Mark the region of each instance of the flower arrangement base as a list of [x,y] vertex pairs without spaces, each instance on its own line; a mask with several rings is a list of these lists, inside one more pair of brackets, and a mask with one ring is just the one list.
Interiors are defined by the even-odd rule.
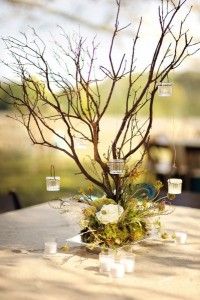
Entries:
[[94,248],[99,247],[103,249],[116,249],[135,244],[147,239],[151,236],[152,230],[156,231],[159,230],[160,223],[158,217],[163,211],[165,209],[164,204],[150,199],[146,199],[140,200],[140,196],[138,193],[137,198],[132,198],[127,201],[117,203],[113,200],[105,197],[94,200],[83,210],[83,218],[81,221],[82,230],[81,231],[81,236],[82,242],[89,246],[89,248]]
[[100,198],[92,197],[92,195],[81,195],[79,199],[81,206],[80,225],[81,229],[80,234],[67,240],[67,242],[74,242],[84,246],[91,252],[96,254],[103,250],[113,249],[115,250],[129,248],[133,245],[159,236],[161,225],[159,217],[171,212],[170,205],[171,196],[169,195],[159,198],[159,191],[161,187],[161,183],[156,181],[154,184],[140,183],[138,184],[125,186],[118,202],[113,199],[105,197]]

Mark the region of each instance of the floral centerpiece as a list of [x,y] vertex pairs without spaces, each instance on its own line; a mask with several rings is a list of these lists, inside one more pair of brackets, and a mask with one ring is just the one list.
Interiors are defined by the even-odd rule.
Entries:
[[80,223],[82,229],[81,232],[82,241],[90,248],[98,247],[107,248],[122,248],[126,246],[140,241],[148,237],[157,236],[163,238],[167,238],[167,233],[161,230],[160,215],[171,213],[170,200],[174,199],[174,195],[159,196],[162,183],[155,180],[150,183],[133,183],[138,181],[135,174],[133,177],[126,179],[126,180],[121,197],[118,202],[105,196],[94,199],[92,195],[92,187],[89,188],[87,194],[82,192],[81,201],[87,203],[87,207],[83,209],[83,216]]

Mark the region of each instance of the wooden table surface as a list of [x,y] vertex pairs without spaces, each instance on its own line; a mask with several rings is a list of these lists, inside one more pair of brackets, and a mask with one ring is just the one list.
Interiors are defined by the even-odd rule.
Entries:
[[98,272],[98,255],[90,254],[82,248],[73,248],[66,254],[61,253],[50,259],[44,259],[43,254],[44,242],[56,236],[59,245],[63,244],[65,240],[79,232],[78,222],[80,215],[81,208],[70,204],[70,211],[65,217],[61,215],[47,204],[44,204],[0,215],[0,299],[18,300],[45,300],[64,299],[76,300],[89,299],[116,300],[171,299],[189,300],[200,299],[200,210],[191,208],[179,207],[170,215],[163,220],[167,228],[172,231],[186,231],[188,235],[188,241],[186,245],[156,241],[148,241],[134,246],[136,257],[136,272],[121,279],[113,279]]

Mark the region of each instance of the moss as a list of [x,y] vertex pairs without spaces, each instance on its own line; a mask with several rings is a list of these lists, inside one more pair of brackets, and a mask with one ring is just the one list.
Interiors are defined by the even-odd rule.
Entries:
[[96,213],[96,207],[92,206],[88,206],[90,207],[85,208],[83,211],[84,216],[87,218],[88,218],[95,215]]
[[123,245],[128,238],[129,234],[129,233],[126,227],[125,226],[121,227],[117,224],[109,224],[105,225],[104,231],[101,234],[103,242],[109,246],[119,245]]

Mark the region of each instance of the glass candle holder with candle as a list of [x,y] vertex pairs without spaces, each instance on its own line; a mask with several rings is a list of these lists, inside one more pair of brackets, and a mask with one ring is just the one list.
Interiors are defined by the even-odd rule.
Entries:
[[126,273],[130,273],[134,272],[135,268],[135,254],[131,253],[125,253],[123,257],[122,257],[120,261],[122,261],[120,262],[124,265],[125,271]]
[[124,171],[124,165],[125,163],[123,159],[114,159],[110,161],[109,160],[108,165],[110,170],[110,174],[122,175]]
[[185,232],[175,232],[175,240],[177,244],[186,244],[187,240],[187,233]]
[[111,266],[110,272],[109,273],[110,277],[115,278],[123,278],[125,274],[125,268],[124,264],[120,258],[115,258]]
[[158,95],[162,97],[168,97],[172,96],[172,83],[166,82],[162,82],[158,84]]
[[58,176],[52,177],[54,176],[48,176],[50,177],[46,177],[46,190],[49,191],[60,191],[60,177]]
[[168,179],[168,193],[171,194],[181,194],[182,190],[182,179],[175,178],[172,178]]
[[103,252],[99,254],[99,272],[102,273],[110,272],[111,271],[111,267],[114,261],[114,256],[112,254],[108,253],[105,253]]

